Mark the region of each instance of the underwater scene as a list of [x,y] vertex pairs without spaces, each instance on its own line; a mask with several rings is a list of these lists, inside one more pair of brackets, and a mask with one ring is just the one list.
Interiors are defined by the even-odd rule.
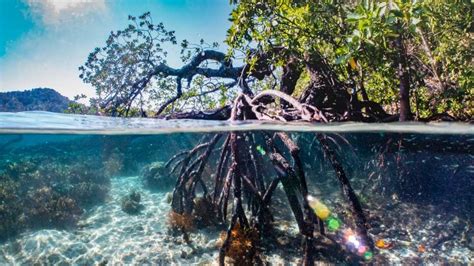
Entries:
[[[154,121],[141,124],[140,120],[120,120],[60,115],[53,119],[47,114],[19,114],[0,117],[0,265],[62,265],[181,264],[216,265],[220,263],[241,265],[250,264],[299,265],[310,255],[317,262],[356,264],[394,264],[444,263],[469,264],[474,262],[474,129],[469,125],[446,124],[439,126],[418,124],[404,125],[380,124],[370,130],[363,124],[344,126],[243,124],[239,125],[205,122],[199,127],[193,122]],[[41,125],[43,115],[50,123]]]

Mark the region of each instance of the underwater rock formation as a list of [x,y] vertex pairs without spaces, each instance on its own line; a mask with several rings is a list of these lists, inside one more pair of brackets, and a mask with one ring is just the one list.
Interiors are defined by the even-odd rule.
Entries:
[[131,193],[123,197],[121,201],[121,208],[125,213],[133,215],[135,214],[139,214],[142,209],[143,209],[143,205],[141,203],[140,205],[141,198],[141,194],[137,191],[132,191]]
[[206,227],[206,226],[218,224],[219,222],[216,210],[216,208],[210,199],[206,197],[197,197],[193,200],[194,202],[194,206],[192,214],[195,222],[198,227]]
[[164,162],[154,162],[144,167],[142,171],[142,175],[145,182],[146,186],[152,189],[160,190],[167,190],[173,187],[176,181],[169,175],[169,171],[164,166]]

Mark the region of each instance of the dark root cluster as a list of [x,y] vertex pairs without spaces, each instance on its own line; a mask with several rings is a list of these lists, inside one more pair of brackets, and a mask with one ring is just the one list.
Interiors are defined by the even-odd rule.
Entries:
[[[255,262],[259,241],[264,233],[271,232],[274,219],[271,208],[273,195],[280,183],[304,241],[304,264],[312,264],[314,260],[316,235],[320,239],[326,237],[324,223],[315,215],[308,202],[308,186],[298,144],[286,133],[260,132],[232,132],[220,134],[205,135],[193,149],[178,153],[164,165],[170,172],[178,177],[173,192],[170,224],[179,230],[188,231],[193,223],[207,224],[216,222],[229,225],[227,232],[221,235],[219,262],[223,266],[226,256],[238,264],[249,264]],[[319,121],[324,122],[326,116],[314,107],[302,104],[284,93],[273,91],[267,91],[254,97],[244,94],[238,95],[231,111],[231,120],[287,120],[289,114],[293,120]],[[322,134],[317,134],[313,137],[320,146],[336,173],[336,177],[349,207],[358,235],[371,246],[372,241],[367,234],[367,223],[362,208],[338,159],[330,144],[331,139]],[[280,98],[295,107],[274,111],[275,105],[262,103],[263,96]],[[205,178],[207,172],[213,172],[212,180]],[[215,217],[216,221],[211,221],[208,217]],[[217,164],[208,162],[217,160]]]

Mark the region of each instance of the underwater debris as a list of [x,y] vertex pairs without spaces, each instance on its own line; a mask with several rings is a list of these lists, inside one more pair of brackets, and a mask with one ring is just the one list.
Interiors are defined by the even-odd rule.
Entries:
[[[238,265],[252,265],[256,259],[257,253],[257,244],[259,239],[259,235],[256,229],[252,228],[244,228],[237,222],[231,231],[229,242],[225,251],[226,257],[230,259],[233,264]],[[226,235],[227,237],[227,232],[222,232],[220,236],[220,240],[219,242],[221,246],[225,241]]]
[[143,208],[143,204],[140,204],[141,198],[141,194],[137,191],[134,190],[127,195],[122,198],[121,203],[121,208],[125,213],[133,215],[135,214],[139,214]]
[[388,249],[392,247],[393,245],[392,243],[388,243],[388,242],[382,239],[380,239],[375,242],[375,246],[380,249]]
[[372,260],[373,256],[373,252],[369,251],[366,251],[363,255],[364,259],[367,261],[368,261]]
[[256,148],[256,149],[262,156],[266,155],[266,151],[265,150],[261,145],[257,145]]
[[190,214],[185,213],[181,214],[173,211],[170,211],[168,217],[168,223],[171,229],[177,231],[186,232],[190,232],[194,230],[195,229],[193,216]]
[[313,209],[315,214],[322,220],[324,221],[324,220],[328,219],[331,213],[329,209],[326,205],[316,198],[309,195],[307,197],[309,205]]
[[339,219],[332,216],[327,219],[327,226],[330,231],[336,231],[342,226],[342,222]]
[[308,203],[311,208],[314,212],[316,216],[324,222],[329,230],[329,231],[334,232],[339,231],[339,239],[351,252],[356,254],[366,260],[370,260],[373,256],[369,243],[366,242],[367,240],[359,234],[354,231],[343,224],[341,220],[334,216],[326,205],[318,199],[309,195],[307,197]]
[[343,242],[347,249],[361,257],[362,257],[366,260],[370,260],[373,256],[373,253],[369,246],[364,242],[363,238],[354,231],[352,229],[348,228],[343,231]]
[[418,246],[418,251],[419,253],[423,253],[426,252],[426,248],[425,245],[421,244]]

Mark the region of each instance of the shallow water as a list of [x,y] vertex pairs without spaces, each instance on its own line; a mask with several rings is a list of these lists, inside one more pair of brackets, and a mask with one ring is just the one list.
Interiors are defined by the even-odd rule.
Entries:
[[[474,128],[465,124],[359,124],[355,123],[324,125],[306,124],[233,123],[210,121],[167,121],[148,119],[123,119],[30,112],[16,114],[0,113],[0,264],[75,264],[216,264],[221,242],[221,232],[226,231],[229,220],[204,225],[196,220],[188,233],[173,229],[170,218],[172,193],[180,169],[170,174],[177,160],[165,165],[174,155],[190,150],[220,135],[202,172],[202,179],[212,199],[221,147],[231,130],[243,137],[246,148],[250,150],[266,186],[279,174],[269,158],[272,151],[265,138],[280,132],[286,133],[299,147],[310,194],[323,202],[342,225],[334,231],[325,229],[327,237],[333,241],[338,251],[317,252],[314,259],[327,262],[424,263],[472,263],[474,259],[474,231],[472,224],[474,217]],[[300,233],[281,182],[271,199],[270,210],[273,217],[272,230],[259,240],[258,253],[262,260],[273,263],[300,263],[304,253]],[[325,137],[359,198],[368,222],[369,236],[375,241],[383,239],[385,246],[374,247],[372,258],[365,260],[343,236],[346,231],[355,228],[348,202],[341,192],[335,171],[317,138],[318,134]],[[291,166],[294,162],[282,143],[275,143]],[[128,202],[133,191],[141,195],[139,202]],[[194,193],[198,199],[205,193],[199,185]],[[229,213],[235,208],[231,197],[229,201]]]

